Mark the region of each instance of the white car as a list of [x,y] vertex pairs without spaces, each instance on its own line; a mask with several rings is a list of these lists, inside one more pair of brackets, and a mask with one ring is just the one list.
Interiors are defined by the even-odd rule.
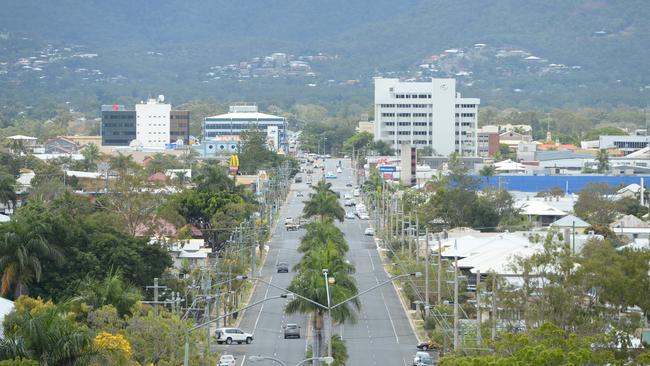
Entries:
[[225,354],[221,356],[219,362],[218,361],[218,366],[235,366],[236,364],[236,359],[233,355],[229,355]]
[[359,189],[355,189],[353,192],[353,195],[356,197],[360,196],[360,191]]
[[344,206],[348,207],[350,206],[354,206],[354,202],[353,201],[349,199],[345,199],[344,204]]
[[291,217],[287,217],[284,222],[285,224],[289,224],[293,223],[293,218]]
[[340,174],[341,172],[342,174],[342,170],[341,167],[337,167],[336,172]]
[[345,193],[344,195],[344,199],[352,199],[352,197],[349,193]]
[[359,218],[362,220],[369,220],[369,215],[367,213],[363,212],[359,213]]
[[355,219],[355,216],[353,212],[346,212],[345,217],[347,219]]
[[374,232],[375,233],[373,228],[369,227],[365,229],[364,234],[364,235],[369,236],[374,236]]
[[216,333],[217,343],[220,344],[225,343],[229,345],[235,342],[239,344],[245,343],[248,344],[252,343],[253,339],[253,335],[245,332],[238,328],[217,328]]

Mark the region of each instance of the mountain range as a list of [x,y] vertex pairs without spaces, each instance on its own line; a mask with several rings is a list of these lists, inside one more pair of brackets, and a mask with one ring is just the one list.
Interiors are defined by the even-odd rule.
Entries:
[[[180,103],[191,99],[256,100],[270,104],[286,105],[298,102],[340,103],[343,99],[363,104],[371,101],[373,76],[391,76],[414,79],[432,76],[458,77],[460,90],[466,95],[481,97],[486,105],[535,107],[613,105],[645,105],[650,97],[650,22],[650,3],[644,0],[552,0],[542,1],[498,0],[346,0],[260,0],[238,1],[214,0],[115,0],[3,1],[0,16],[0,101],[45,97],[77,100],[89,106],[119,99],[142,99],[149,93],[170,95]],[[308,65],[294,64],[270,67],[262,61],[275,53],[285,54]],[[29,57],[47,60],[35,66]],[[70,49],[68,57],[52,56]],[[295,65],[306,68],[295,74]],[[327,55],[321,61],[313,55]]]

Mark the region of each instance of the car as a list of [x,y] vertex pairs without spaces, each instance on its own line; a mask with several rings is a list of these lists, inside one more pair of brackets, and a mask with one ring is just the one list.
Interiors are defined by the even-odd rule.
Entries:
[[339,167],[337,167],[336,172],[340,174],[341,172],[342,174],[342,169],[339,165]]
[[293,223],[293,219],[292,217],[289,217],[285,218],[284,222],[285,224],[289,224]]
[[289,273],[289,264],[286,262],[279,262],[276,266],[277,273]]
[[304,195],[304,193],[302,191],[298,191],[300,192],[297,192],[296,196],[299,197],[303,197]]
[[349,199],[345,199],[344,203],[344,207],[345,206],[347,207],[354,206],[354,202],[353,201]]
[[217,328],[216,333],[217,343],[220,344],[224,343],[229,345],[235,342],[239,344],[245,343],[248,344],[252,343],[253,339],[253,335],[245,332],[238,328]]
[[352,182],[347,182],[346,185],[346,187],[352,187],[353,186]]
[[[359,216],[360,219],[363,220],[369,220],[369,215],[366,213],[360,213]],[[374,236],[374,231],[373,234]],[[366,235],[368,235],[367,233]]]
[[433,365],[434,363],[434,359],[429,353],[425,352],[417,352],[414,358],[413,362],[413,366],[425,366]]
[[335,179],[337,178],[336,174],[335,174],[332,172],[327,172],[325,176],[326,179]]
[[291,338],[301,338],[300,331],[301,327],[296,324],[285,324],[287,325],[283,326],[284,332],[284,339]]
[[355,189],[353,192],[354,197],[356,197],[360,196],[360,191],[359,189]]
[[345,193],[344,195],[344,199],[352,199],[352,197],[349,193]]
[[302,181],[302,177],[300,176],[296,176],[294,180],[295,183],[301,183]]
[[440,347],[441,346],[434,341],[432,340],[428,340],[430,341],[420,342],[416,345],[416,349],[425,351],[430,350],[439,349]]
[[375,231],[374,230],[373,228],[369,227],[365,229],[364,234],[364,235],[369,236],[374,236]]
[[355,217],[354,213],[352,212],[346,212],[345,217],[347,219],[354,219]]
[[236,364],[236,358],[232,355],[225,354],[221,356],[218,363],[218,366],[235,366]]

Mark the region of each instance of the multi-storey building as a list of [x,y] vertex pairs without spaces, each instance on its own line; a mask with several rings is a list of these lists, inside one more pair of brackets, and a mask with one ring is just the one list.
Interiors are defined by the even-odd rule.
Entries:
[[[286,150],[286,119],[283,117],[260,113],[256,105],[237,105],[229,107],[229,113],[205,118],[204,123],[204,137],[207,139],[214,139],[225,136],[238,136],[244,131],[252,129],[258,129],[267,134],[268,138],[278,142],[276,146],[280,149]],[[269,128],[272,133],[277,128],[277,136],[269,136]]]
[[189,144],[189,125],[190,115],[189,111],[172,110],[170,104],[164,103],[164,99],[161,95],[158,99],[150,99],[145,102],[135,105],[135,110],[126,110],[123,105],[102,105],[102,113],[101,134],[103,146],[129,146],[135,139],[139,146],[163,148],[167,145],[182,140],[184,144]]
[[483,129],[479,129],[477,132],[477,155],[481,157],[491,157],[495,155],[499,149],[500,144],[499,135],[497,132],[487,131]]
[[428,82],[403,82],[398,79],[375,78],[375,140],[382,140],[389,143],[398,154],[402,143],[410,144],[418,148],[431,147],[436,155],[448,155],[456,151],[465,156],[477,156],[477,117],[480,98],[462,98],[456,91],[455,79],[433,79]]

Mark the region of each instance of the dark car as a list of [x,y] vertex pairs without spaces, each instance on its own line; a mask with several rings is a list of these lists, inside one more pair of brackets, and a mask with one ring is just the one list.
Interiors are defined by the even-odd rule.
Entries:
[[285,262],[280,262],[276,265],[277,273],[289,273],[289,264]]
[[430,340],[430,341],[421,342],[417,344],[416,348],[420,350],[425,350],[423,351],[430,350],[436,350],[440,348],[442,348],[435,342]]
[[284,330],[284,339],[291,338],[300,338],[300,328],[301,327],[296,324],[285,324],[287,325],[283,326]]

